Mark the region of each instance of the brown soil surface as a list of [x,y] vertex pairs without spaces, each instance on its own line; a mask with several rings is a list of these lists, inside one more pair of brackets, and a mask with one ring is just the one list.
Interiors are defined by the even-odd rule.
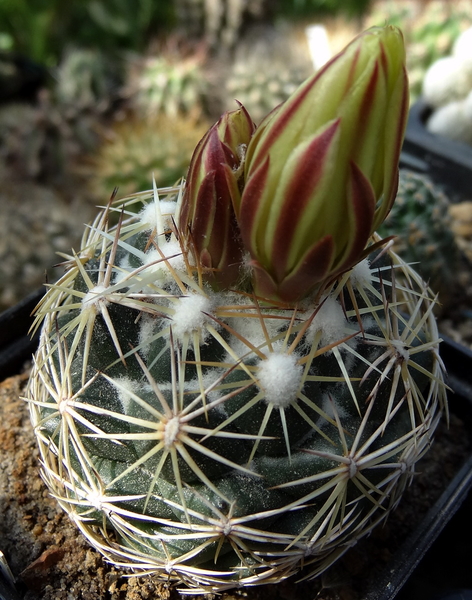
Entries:
[[[26,374],[5,380],[0,386],[0,546],[17,581],[17,588],[25,600],[175,600],[195,597],[180,595],[175,589],[150,577],[132,578],[105,562],[99,554],[89,546],[48,493],[39,475],[38,455],[30,422],[27,404],[21,397],[27,378]],[[438,497],[455,473],[470,449],[470,437],[463,423],[452,414],[449,429],[444,422],[440,424],[432,449],[418,465],[418,473],[398,508],[385,525],[351,549],[329,572],[314,581],[298,584],[292,579],[277,585],[269,585],[221,594],[221,600],[235,600],[242,597],[252,600],[299,600],[303,598],[322,600],[359,600],[364,597],[365,586],[375,574],[385,568],[397,548]]]

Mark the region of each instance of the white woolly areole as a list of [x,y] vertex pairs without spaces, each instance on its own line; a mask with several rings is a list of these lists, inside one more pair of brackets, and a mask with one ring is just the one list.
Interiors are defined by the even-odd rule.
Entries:
[[[226,369],[222,368],[223,369],[209,369],[202,375],[201,382],[203,387],[203,391],[206,398],[206,402],[212,402],[217,400],[227,393],[227,390],[221,390],[219,386],[219,378],[225,374]],[[200,381],[196,378],[185,384],[185,391],[194,394],[201,394]],[[227,418],[228,415],[222,400],[221,404],[216,405],[212,410],[213,410]]]
[[336,401],[336,399],[327,394],[324,394],[322,400],[321,407],[324,412],[330,417],[334,419],[336,414],[342,419],[347,418],[348,414],[346,410]]
[[281,408],[287,407],[296,399],[302,383],[303,369],[302,365],[297,364],[297,358],[294,354],[272,353],[265,359],[259,362],[257,374],[258,386],[265,395],[265,401]]
[[348,324],[341,306],[334,297],[328,296],[321,304],[319,309],[307,331],[307,336],[313,338],[319,332],[321,333],[320,344],[324,346],[337,342],[347,335]]
[[353,267],[351,271],[350,278],[351,283],[355,289],[364,288],[372,282],[372,272],[370,268],[370,261],[366,258],[358,263]]
[[149,229],[153,230],[155,229],[158,233],[162,233],[161,228],[170,229],[172,222],[172,218],[175,213],[177,205],[175,201],[163,201],[158,201],[150,202],[144,206],[139,215],[140,222]]
[[203,341],[205,337],[204,332],[204,327],[208,319],[207,313],[212,313],[212,301],[208,297],[198,294],[192,294],[188,296],[179,298],[173,306],[175,312],[172,317],[172,331],[174,336],[178,339],[182,340],[186,335],[190,335],[192,332],[200,330],[201,334],[200,339]]
[[102,285],[98,285],[93,288],[89,290],[87,294],[83,297],[81,311],[86,310],[92,307],[97,305],[100,300],[104,301],[104,293],[107,288]]
[[[172,274],[169,270],[168,265],[175,270],[185,270],[185,263],[181,247],[178,241],[173,239],[161,243],[163,244],[159,246],[160,250],[153,249],[146,253],[143,263],[150,266],[147,268],[152,271],[165,280],[173,280]],[[165,257],[168,261],[164,260]]]

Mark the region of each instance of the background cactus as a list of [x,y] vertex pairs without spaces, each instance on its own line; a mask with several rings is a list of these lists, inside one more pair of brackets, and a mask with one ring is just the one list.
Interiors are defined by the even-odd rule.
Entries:
[[119,187],[119,194],[124,195],[149,188],[153,177],[159,186],[174,185],[184,174],[189,162],[193,149],[208,127],[205,122],[190,115],[179,115],[172,117],[162,113],[147,119],[136,116],[115,122],[105,133],[95,156],[90,156],[87,162],[86,169],[90,176],[89,184],[93,195],[101,201],[109,197],[115,187]]
[[240,41],[235,51],[235,56],[228,75],[225,86],[226,96],[225,104],[228,109],[234,106],[234,98],[242,103],[247,109],[256,123],[275,107],[287,99],[312,71],[307,46],[302,44],[295,34],[284,29],[264,28],[260,27],[252,31],[250,35]]
[[431,181],[429,177],[407,170],[401,169],[397,197],[390,213],[379,230],[382,236],[396,235],[394,250],[407,262],[411,263],[414,267],[429,284],[434,292],[439,293],[439,301],[446,304],[450,301],[457,286],[457,274],[461,269],[462,256],[455,239],[452,229],[452,218],[449,212],[450,201],[441,189]]
[[195,52],[187,56],[174,45],[170,45],[156,55],[129,60],[127,81],[122,94],[128,98],[135,112],[146,117],[153,117],[160,113],[164,113],[172,118],[176,118],[180,114],[198,114],[202,112],[208,90],[206,80],[202,70],[203,52]]
[[[202,282],[200,269],[193,266],[183,233],[175,230],[181,188],[133,196],[108,206],[85,233],[80,252],[70,258],[67,272],[44,299],[37,320],[45,322],[28,392],[32,419],[38,439],[46,484],[83,533],[108,559],[207,591],[282,580],[305,566],[309,577],[321,572],[390,512],[413,475],[415,462],[429,446],[445,397],[431,294],[419,276],[395,254],[377,251],[338,279],[322,297],[309,298],[293,309],[278,303],[262,302],[242,291],[213,292]],[[118,226],[108,229],[108,219],[114,211],[122,216]]]

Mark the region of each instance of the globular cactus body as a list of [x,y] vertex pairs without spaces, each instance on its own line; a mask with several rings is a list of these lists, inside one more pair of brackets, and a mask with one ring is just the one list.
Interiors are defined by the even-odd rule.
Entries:
[[43,463],[43,476],[52,492],[89,540],[113,562],[186,583],[189,591],[216,592],[226,588],[280,581],[306,567],[306,577],[318,575],[385,517],[398,502],[431,438],[446,401],[431,291],[416,272],[388,249],[376,232],[395,200],[399,154],[407,115],[407,88],[401,32],[389,27],[364,33],[256,127],[244,106],[223,115],[198,143],[182,186],[139,193],[108,205],[85,234],[80,253],[69,258],[68,270],[40,304],[38,322],[44,321],[28,395]]
[[[394,254],[374,252],[370,266],[366,259],[344,275],[321,297],[313,297],[292,308],[237,291],[215,292],[203,284],[172,218],[178,189],[171,189],[147,198],[133,197],[105,210],[84,239],[82,249],[40,308],[45,323],[29,391],[32,419],[38,436],[46,484],[90,541],[115,563],[129,565],[208,590],[278,581],[307,565],[310,575],[322,571],[393,509],[413,474],[415,462],[428,446],[443,404],[444,388],[430,294],[416,273]],[[130,215],[108,231],[107,220],[111,210]],[[134,206],[142,200],[145,206],[137,215]]]
[[411,263],[433,290],[438,293],[440,302],[448,304],[457,285],[457,273],[460,269],[461,261],[461,254],[455,240],[452,228],[452,218],[449,212],[450,202],[445,193],[426,176],[409,170],[400,170],[398,193],[391,211],[379,230],[382,236],[396,235],[394,250],[406,261]]

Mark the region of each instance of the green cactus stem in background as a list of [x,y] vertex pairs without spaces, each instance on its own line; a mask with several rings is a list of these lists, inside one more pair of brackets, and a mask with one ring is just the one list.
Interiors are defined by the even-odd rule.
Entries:
[[443,191],[427,176],[407,170],[401,169],[400,174],[398,191],[394,206],[379,230],[382,236],[396,235],[394,249],[402,258],[413,266],[434,291],[438,293],[440,304],[449,304],[458,288],[458,279],[457,274],[460,270],[463,258],[452,229],[452,218],[449,212],[450,201]]

